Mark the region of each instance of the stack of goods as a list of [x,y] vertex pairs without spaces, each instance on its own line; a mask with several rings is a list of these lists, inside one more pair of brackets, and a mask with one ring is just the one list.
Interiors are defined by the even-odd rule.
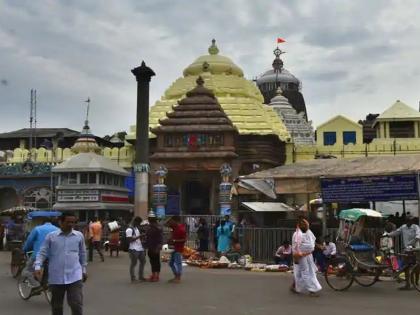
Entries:
[[289,267],[286,265],[269,265],[258,263],[251,263],[246,265],[245,265],[244,269],[249,271],[262,272],[285,272],[289,270]]
[[250,271],[265,271],[266,264],[256,263],[251,263],[246,265],[245,265],[244,269]]
[[287,272],[289,269],[290,268],[286,265],[268,265],[265,267],[265,271],[270,272]]

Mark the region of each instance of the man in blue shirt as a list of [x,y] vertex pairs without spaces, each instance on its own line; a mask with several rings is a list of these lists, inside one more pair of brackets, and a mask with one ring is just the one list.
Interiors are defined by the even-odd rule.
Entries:
[[83,299],[82,282],[87,279],[87,275],[86,268],[87,264],[85,242],[83,234],[72,229],[76,222],[76,218],[74,214],[65,211],[60,218],[60,223],[61,229],[48,234],[36,258],[35,265],[35,276],[40,280],[42,276],[41,268],[44,262],[48,257],[49,262],[48,269],[48,281],[52,296],[51,306],[53,315],[63,315],[63,304],[64,296],[67,292],[67,301],[72,311],[72,315],[82,315],[83,311]]
[[48,234],[51,232],[58,230],[58,228],[51,224],[51,218],[44,218],[43,224],[34,228],[29,235],[24,245],[23,250],[26,253],[30,251],[34,252],[28,260],[25,268],[22,272],[22,275],[28,277],[30,284],[35,288],[40,286],[40,283],[34,278],[33,274],[34,270],[33,266],[37,255],[43,242]]

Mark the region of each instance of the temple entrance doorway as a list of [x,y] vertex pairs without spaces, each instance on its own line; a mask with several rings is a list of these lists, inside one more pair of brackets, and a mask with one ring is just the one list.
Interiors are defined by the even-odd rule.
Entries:
[[[179,214],[186,215],[209,215],[218,213],[218,187],[220,183],[220,173],[216,171],[199,172],[197,171],[169,171],[166,179],[166,183],[168,190],[170,196],[175,195],[179,197],[176,199],[179,203]],[[174,208],[172,204],[170,208]]]
[[209,214],[210,204],[210,194],[211,186],[209,183],[193,180],[195,181],[186,181],[184,184],[183,195],[183,199],[184,209],[186,214],[199,215]]

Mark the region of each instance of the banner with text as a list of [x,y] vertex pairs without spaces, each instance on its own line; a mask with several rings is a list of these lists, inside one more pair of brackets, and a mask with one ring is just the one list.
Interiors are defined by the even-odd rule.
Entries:
[[326,179],[321,179],[321,189],[323,202],[341,202],[345,203],[350,202],[388,201],[399,200],[417,200],[418,196],[417,175],[411,175],[380,176],[362,177],[342,178]]

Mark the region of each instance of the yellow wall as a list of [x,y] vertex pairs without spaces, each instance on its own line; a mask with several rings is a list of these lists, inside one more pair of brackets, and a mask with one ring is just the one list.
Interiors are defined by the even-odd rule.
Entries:
[[[317,145],[311,145],[295,146],[292,152],[293,156],[287,158],[296,161],[301,161],[314,159],[317,154],[326,156],[331,155],[337,158],[352,158],[368,156],[390,155],[413,154],[420,154],[420,138],[384,138],[388,133],[389,128],[384,123],[377,126],[379,138],[374,138],[371,144],[363,144],[363,130],[362,126],[342,116],[337,116],[318,127],[317,132]],[[343,131],[356,131],[356,144],[343,145]],[[336,138],[337,140],[335,145],[329,145],[325,146],[323,143],[324,139],[323,132],[336,132]]]
[[363,144],[363,128],[361,125],[354,122],[342,116],[336,116],[334,118],[319,126],[316,131],[317,135],[317,146],[324,146],[324,132],[336,132],[336,141],[335,146],[343,147],[343,131],[352,131],[356,132],[356,144]]
[[[63,162],[66,159],[74,155],[74,153],[68,148],[63,149],[59,148],[54,151],[50,150],[46,150],[44,147],[39,149],[32,149],[32,159],[37,162],[44,163],[54,163],[54,164]],[[126,168],[131,168],[134,157],[134,148],[130,145],[120,148],[104,148],[101,153],[103,155],[108,158],[117,162],[121,167]],[[6,163],[21,163],[27,160],[29,155],[29,150],[17,148],[13,151],[13,155],[7,159]]]

